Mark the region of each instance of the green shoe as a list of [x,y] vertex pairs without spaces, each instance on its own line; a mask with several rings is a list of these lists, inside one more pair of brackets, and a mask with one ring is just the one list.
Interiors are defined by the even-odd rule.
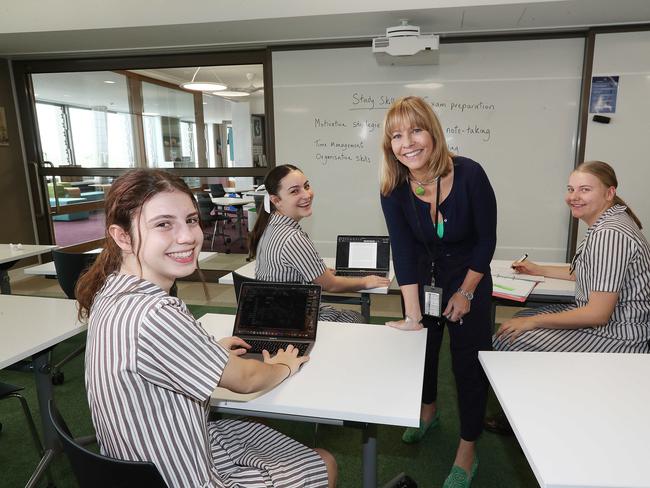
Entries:
[[469,474],[462,468],[456,465],[453,465],[451,470],[443,485],[443,488],[469,488],[473,479],[476,474],[479,462],[476,454]]
[[408,427],[404,432],[402,436],[402,442],[409,444],[418,443],[425,435],[429,429],[435,427],[439,425],[439,416],[436,411],[436,415],[426,424],[421,420],[418,428]]

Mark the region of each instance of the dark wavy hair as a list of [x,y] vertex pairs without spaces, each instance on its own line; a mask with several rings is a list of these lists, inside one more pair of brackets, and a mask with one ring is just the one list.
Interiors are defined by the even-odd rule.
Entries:
[[[253,229],[249,236],[249,258],[254,259],[257,254],[257,246],[262,235],[268,224],[270,218],[270,214],[275,210],[273,203],[270,203],[270,213],[266,211],[263,207],[260,209],[259,214]],[[268,172],[264,179],[264,186],[269,195],[277,195],[281,187],[280,183],[283,178],[293,171],[298,171],[303,172],[297,167],[290,164],[286,164],[277,166]]]

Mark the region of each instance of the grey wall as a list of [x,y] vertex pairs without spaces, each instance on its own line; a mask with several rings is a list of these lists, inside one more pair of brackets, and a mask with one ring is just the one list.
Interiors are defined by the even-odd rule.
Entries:
[[0,146],[0,243],[20,243],[31,244],[35,243],[29,197],[16,113],[16,104],[11,87],[9,65],[8,60],[0,57],[0,106],[4,107],[7,121],[9,141],[9,146]]

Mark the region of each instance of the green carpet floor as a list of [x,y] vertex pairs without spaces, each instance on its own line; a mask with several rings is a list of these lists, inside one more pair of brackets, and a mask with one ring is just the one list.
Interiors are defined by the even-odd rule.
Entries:
[[[458,440],[458,422],[455,390],[449,357],[449,346],[446,340],[442,348],[439,388],[440,427],[430,432],[419,445],[405,445],[400,440],[402,428],[383,426],[378,427],[378,478],[381,485],[403,471],[417,481],[419,487],[433,488],[441,486],[451,466]],[[0,402],[0,421],[4,425],[0,437],[0,488],[23,488],[38,461],[19,403],[14,398]],[[485,432],[478,443],[480,466],[472,487],[518,488],[538,486],[521,450],[513,437],[504,438]],[[361,432],[355,428],[320,425],[317,432],[316,446],[330,450],[335,456],[339,466],[339,488],[355,488],[361,486]],[[55,400],[75,436],[90,435],[93,431],[86,399],[83,376],[83,357],[79,356],[64,367],[65,383],[55,387]],[[0,370],[0,380],[24,386],[23,394],[27,399],[37,424],[41,424],[32,374]],[[314,446],[314,424],[283,421],[268,421],[268,424],[310,446]],[[57,488],[77,487],[76,482],[63,455],[57,457],[52,467],[52,475]],[[85,335],[80,335],[57,346],[54,351],[55,360],[63,356],[85,340]],[[191,306],[192,313],[199,317],[207,312],[234,313],[232,308]],[[386,319],[374,316],[373,323],[383,323]],[[496,408],[495,399],[491,398],[491,410]]]

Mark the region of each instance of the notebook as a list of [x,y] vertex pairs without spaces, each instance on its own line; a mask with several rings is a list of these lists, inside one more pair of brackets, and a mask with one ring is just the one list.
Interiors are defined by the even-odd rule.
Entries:
[[493,273],[492,277],[493,281],[493,291],[492,295],[495,297],[508,299],[520,302],[525,302],[537,283],[536,281],[526,280],[514,278],[495,276]]
[[320,285],[308,284],[293,284],[269,282],[244,282],[241,286],[233,334],[243,339],[252,346],[244,357],[260,358],[265,348],[272,356],[281,348],[285,349],[290,344],[298,348],[301,356],[309,353],[316,339],[321,290]]
[[336,275],[343,276],[351,276],[355,277],[373,275],[388,277],[389,273],[390,259],[390,241],[388,236],[339,235],[337,238],[337,244],[335,268]]

